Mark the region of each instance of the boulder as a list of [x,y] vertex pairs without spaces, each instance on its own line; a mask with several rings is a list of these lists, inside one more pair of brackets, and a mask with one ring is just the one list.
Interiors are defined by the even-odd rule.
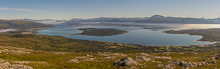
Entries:
[[114,65],[119,66],[127,66],[134,65],[138,65],[140,64],[129,57],[124,57],[126,58],[123,58],[118,61],[114,63]]
[[0,59],[0,67],[10,66],[11,64],[7,61],[6,60]]
[[174,60],[174,61],[164,67],[164,69],[173,69],[173,67],[180,65],[180,61],[178,60]]
[[217,63],[217,61],[215,57],[210,58],[212,59],[211,62],[213,63]]

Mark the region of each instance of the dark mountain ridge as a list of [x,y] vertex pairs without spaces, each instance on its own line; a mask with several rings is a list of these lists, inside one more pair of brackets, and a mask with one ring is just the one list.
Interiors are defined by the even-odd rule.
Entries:
[[220,19],[219,18],[217,19],[213,19],[197,18],[191,18],[175,17],[167,17],[160,15],[155,15],[151,17],[137,18],[119,18],[103,17],[98,18],[86,19],[70,19],[72,20],[65,22],[68,23],[74,23],[89,22],[127,22],[142,23],[176,23],[191,24],[215,24],[220,23]]

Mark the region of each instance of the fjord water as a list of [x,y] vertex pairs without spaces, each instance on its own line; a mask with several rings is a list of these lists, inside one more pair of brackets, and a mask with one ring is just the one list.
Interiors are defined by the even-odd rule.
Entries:
[[[150,45],[161,45],[159,46],[174,45],[176,46],[181,45],[196,45],[207,44],[211,44],[211,42],[208,42],[196,41],[202,38],[202,36],[195,35],[181,34],[169,34],[163,33],[161,32],[165,30],[158,30],[142,29],[145,27],[131,26],[127,27],[123,26],[71,26],[60,24],[56,26],[58,27],[46,29],[40,30],[39,29],[37,35],[42,35],[57,36],[61,36],[74,39],[90,40],[95,41],[109,41],[118,43],[133,44]],[[112,28],[120,30],[125,30],[130,32],[128,33],[118,35],[108,36],[97,36],[79,35],[70,35],[73,34],[78,34],[84,32],[76,29],[80,29],[81,28]],[[182,28],[181,26],[180,28]]]

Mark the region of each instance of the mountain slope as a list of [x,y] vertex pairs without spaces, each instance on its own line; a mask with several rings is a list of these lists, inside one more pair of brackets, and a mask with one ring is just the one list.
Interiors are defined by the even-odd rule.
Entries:
[[25,29],[38,28],[53,27],[51,25],[47,25],[39,23],[27,21],[17,20],[0,20],[0,29]]

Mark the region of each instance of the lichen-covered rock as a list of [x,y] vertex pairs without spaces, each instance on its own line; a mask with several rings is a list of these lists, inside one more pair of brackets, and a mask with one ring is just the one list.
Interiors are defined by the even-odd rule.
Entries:
[[11,64],[7,61],[6,60],[0,59],[0,67],[10,66]]
[[127,55],[120,53],[114,53],[110,55],[114,56],[127,56]]
[[72,59],[68,62],[78,63],[80,62],[76,59]]
[[140,53],[140,56],[151,56],[149,54],[145,53]]
[[187,62],[181,61],[179,65],[183,66],[184,67],[195,67],[195,64],[194,66],[195,62],[194,64],[191,62]]
[[116,58],[113,56],[108,56],[110,57],[106,57],[103,59],[112,60]]
[[152,58],[161,59],[165,60],[169,60],[173,58],[169,57],[163,56],[152,56]]
[[[172,69],[176,66],[180,66],[178,65],[185,67],[186,69],[190,67],[193,68],[193,67],[204,66],[210,65],[210,62],[212,61],[206,62],[196,62],[198,63],[192,62],[187,62],[176,60],[173,61],[173,62],[165,66],[164,69]],[[213,58],[213,60],[214,60],[214,59]]]
[[34,69],[30,66],[19,64],[14,64],[5,68],[2,69]]
[[124,66],[135,65],[139,65],[139,63],[128,57],[126,57],[114,63],[114,65],[119,66]]
[[158,64],[157,67],[163,67],[165,65],[161,64]]
[[171,69],[176,66],[180,65],[180,61],[178,60],[174,60],[173,62],[165,66],[164,69]]
[[217,63],[217,61],[215,57],[212,57],[211,60],[212,63]]
[[151,60],[152,59],[142,56],[135,56],[133,59],[136,61],[146,61],[146,62]]
[[24,64],[33,63],[46,64],[48,62],[40,61],[11,61],[11,63],[16,64]]
[[2,59],[0,59],[0,69],[34,69],[30,66],[21,64],[11,64],[7,61]]
[[81,61],[94,61],[96,59],[94,58],[87,58],[83,60]]

